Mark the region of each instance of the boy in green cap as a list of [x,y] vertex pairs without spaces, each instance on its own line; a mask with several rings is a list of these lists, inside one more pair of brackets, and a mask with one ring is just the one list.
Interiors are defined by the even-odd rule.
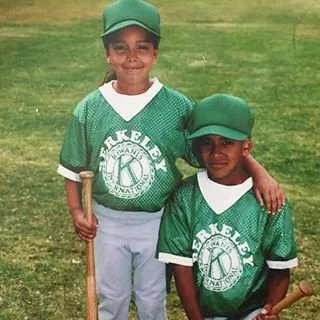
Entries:
[[178,292],[189,320],[213,319],[217,320],[230,319],[277,319],[277,316],[268,315],[272,305],[280,301],[286,294],[289,282],[289,269],[297,265],[296,253],[291,216],[287,203],[278,215],[273,216],[265,214],[265,208],[260,206],[255,197],[252,188],[252,179],[244,169],[244,162],[252,148],[251,134],[253,125],[253,117],[248,104],[242,99],[227,94],[217,94],[203,100],[195,106],[190,119],[190,130],[194,153],[205,170],[183,181],[179,188],[168,201],[161,222],[158,245],[158,260],[173,264],[174,275]]
[[[95,251],[100,320],[128,320],[128,309],[133,291],[139,320],[164,320],[166,316],[165,302],[167,293],[166,288],[165,264],[154,258],[159,227],[164,205],[169,195],[179,184],[182,176],[176,165],[177,158],[183,158],[191,162],[191,145],[185,125],[193,107],[189,99],[182,94],[164,85],[156,78],[150,79],[150,71],[158,58],[158,47],[160,39],[160,15],[154,6],[143,0],[118,0],[104,9],[103,18],[104,27],[102,38],[106,53],[106,62],[111,66],[115,76],[113,81],[109,81],[87,96],[81,101],[73,113],[61,151],[58,171],[65,179],[69,211],[77,233],[85,241],[95,238]],[[283,195],[276,182],[251,158],[247,169],[251,172],[255,171],[258,178],[255,183],[266,201],[275,212],[283,203]],[[94,171],[95,176],[93,181],[94,223],[90,225],[83,214],[78,186],[80,181],[79,172],[84,170]]]

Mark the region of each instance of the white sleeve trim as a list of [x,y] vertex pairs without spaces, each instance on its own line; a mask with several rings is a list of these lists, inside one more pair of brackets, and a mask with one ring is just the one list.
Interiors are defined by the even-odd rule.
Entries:
[[287,261],[272,261],[268,260],[266,261],[269,268],[272,269],[288,269],[293,268],[297,266],[298,266],[298,260],[299,259],[295,258]]
[[192,258],[178,256],[176,255],[166,253],[162,253],[160,252],[158,256],[158,260],[159,260],[166,263],[172,263],[187,266],[191,266],[193,265],[193,261]]
[[57,171],[60,174],[64,177],[73,181],[80,182],[81,182],[80,175],[64,167],[60,164],[59,165]]

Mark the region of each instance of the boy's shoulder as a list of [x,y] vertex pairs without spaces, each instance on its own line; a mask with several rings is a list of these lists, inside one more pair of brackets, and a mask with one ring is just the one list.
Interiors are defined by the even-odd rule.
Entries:
[[193,175],[186,178],[181,181],[178,187],[174,192],[176,197],[181,197],[183,198],[195,192],[195,190],[198,190],[199,188],[198,183],[197,174],[193,174]]

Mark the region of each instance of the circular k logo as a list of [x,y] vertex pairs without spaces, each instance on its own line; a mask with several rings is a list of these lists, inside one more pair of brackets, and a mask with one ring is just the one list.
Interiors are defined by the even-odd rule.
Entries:
[[109,189],[109,192],[117,197],[129,199],[138,197],[148,190],[154,179],[155,171],[154,166],[149,156],[143,148],[131,142],[125,142],[115,146],[109,151],[107,156],[104,160],[105,162],[103,166],[104,167],[103,174],[105,182]]
[[243,264],[237,248],[231,240],[221,235],[212,235],[203,245],[199,253],[198,260],[199,267],[204,277],[204,286],[211,291],[225,291],[232,287],[237,283],[243,272]]

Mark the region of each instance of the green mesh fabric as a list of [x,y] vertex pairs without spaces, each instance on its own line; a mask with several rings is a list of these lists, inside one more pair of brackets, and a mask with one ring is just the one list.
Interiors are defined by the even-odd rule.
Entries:
[[266,279],[268,270],[267,261],[284,263],[296,258],[296,253],[291,216],[287,204],[281,213],[274,216],[268,215],[265,210],[256,200],[252,189],[245,193],[239,200],[219,216],[208,206],[199,189],[196,175],[185,180],[166,205],[161,224],[158,246],[158,254],[165,254],[174,255],[171,262],[179,264],[179,257],[192,259],[194,276],[198,289],[199,302],[203,311],[209,314],[224,316],[238,315],[245,314],[264,305],[267,295]]
[[187,138],[186,123],[191,111],[192,104],[184,95],[164,86],[148,105],[130,120],[126,121],[115,112],[98,90],[86,97],[76,108],[67,130],[60,156],[60,165],[74,173],[78,173],[83,170],[92,170],[95,174],[93,186],[93,198],[99,203],[116,210],[141,211],[153,212],[162,209],[168,196],[181,180],[181,175],[175,164],[177,158],[181,157],[189,161],[191,160],[190,144]]

